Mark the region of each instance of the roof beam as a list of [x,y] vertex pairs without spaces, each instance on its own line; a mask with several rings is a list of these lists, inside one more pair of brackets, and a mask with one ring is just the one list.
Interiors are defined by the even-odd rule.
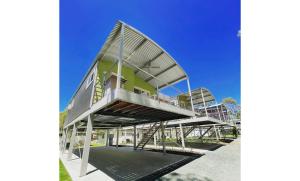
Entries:
[[[156,77],[157,77],[167,71],[171,69],[177,65],[178,64],[174,64],[170,66],[160,72],[153,76]],[[145,80],[147,82],[148,82],[154,78],[152,77],[150,77]]]
[[[155,56],[155,57],[143,64],[140,68],[141,69],[145,67],[147,65],[154,61],[161,56],[164,52],[162,51]],[[136,75],[140,70],[139,69],[134,72]]]
[[186,75],[185,75],[181,77],[179,77],[179,78],[175,80],[162,85],[157,88],[162,89],[160,88],[164,87],[168,85],[170,85],[176,82],[185,78],[186,78]]
[[134,55],[135,52],[144,45],[147,41],[146,37],[145,39],[144,37],[143,40],[136,46],[132,52],[126,59],[126,60],[130,60],[131,56]]
[[[184,94],[182,91],[174,86],[173,86],[168,83],[166,83],[161,80],[156,77],[155,77],[151,74],[144,70],[133,64],[128,61],[124,60],[124,62],[133,67],[140,70],[141,71],[150,76],[161,82],[165,83],[164,85],[172,86],[174,89],[183,94]],[[177,80],[173,81],[176,82],[176,81]]]

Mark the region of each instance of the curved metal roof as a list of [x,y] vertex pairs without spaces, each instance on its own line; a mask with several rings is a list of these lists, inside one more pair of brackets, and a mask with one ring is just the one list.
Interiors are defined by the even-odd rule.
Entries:
[[[187,78],[188,76],[179,64],[162,48],[156,43],[148,37],[139,31],[123,22],[118,21],[109,35],[101,50],[96,59],[97,60],[103,60],[101,59],[117,61],[119,56],[121,35],[121,26],[124,25],[124,33],[123,56],[123,64],[129,63],[135,65],[130,67],[134,68],[134,73],[155,87],[162,88],[176,83]],[[150,73],[153,77],[143,71]],[[138,68],[142,69],[144,71],[139,70]]]
[[203,103],[202,94],[201,96],[201,91],[202,89],[203,96],[206,106],[210,106],[210,105],[215,103],[216,100],[212,93],[206,88],[202,87],[191,91],[192,92],[193,104],[196,105],[194,106],[199,105],[199,107],[202,107],[204,105]]

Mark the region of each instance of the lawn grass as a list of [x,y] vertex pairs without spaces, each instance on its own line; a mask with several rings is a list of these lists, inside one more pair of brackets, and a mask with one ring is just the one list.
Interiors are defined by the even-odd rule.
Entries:
[[62,181],[72,181],[72,180],[64,166],[62,162],[61,161],[60,159],[59,162],[59,180]]
[[91,143],[91,147],[101,147],[106,145],[102,143]]

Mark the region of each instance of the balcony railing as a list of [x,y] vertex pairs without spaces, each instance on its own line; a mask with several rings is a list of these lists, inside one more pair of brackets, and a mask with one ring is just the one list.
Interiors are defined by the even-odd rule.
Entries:
[[[190,102],[183,103],[179,101],[177,96],[173,96],[173,97],[160,93],[156,94],[140,93],[136,93],[133,91],[128,90],[123,88],[121,88],[121,89],[131,93],[134,94],[139,95],[146,98],[169,104],[170,105],[185,109],[189,110],[193,110],[192,109],[190,105]],[[97,79],[96,78],[96,84],[95,82],[94,89],[93,104],[97,103],[99,101],[112,91],[116,90],[117,89],[112,86],[113,87],[105,87],[107,86],[107,82],[101,83],[102,82]]]

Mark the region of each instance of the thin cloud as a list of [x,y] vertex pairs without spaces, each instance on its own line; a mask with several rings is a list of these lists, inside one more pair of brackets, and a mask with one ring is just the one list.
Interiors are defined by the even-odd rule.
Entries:
[[241,30],[238,30],[237,37],[240,37],[241,35]]

